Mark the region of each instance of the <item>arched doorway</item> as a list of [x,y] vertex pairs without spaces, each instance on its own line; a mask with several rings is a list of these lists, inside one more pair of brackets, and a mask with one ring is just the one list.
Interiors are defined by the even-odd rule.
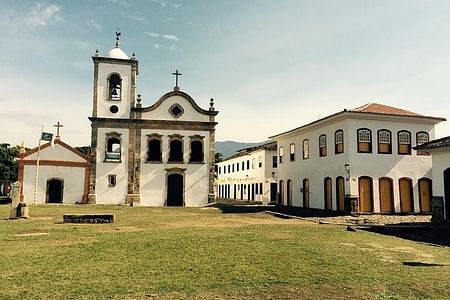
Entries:
[[332,179],[328,177],[327,176],[324,180],[324,208],[327,210],[332,210]]
[[359,211],[362,212],[373,212],[373,191],[372,178],[364,176],[363,177],[359,177],[358,181],[359,193]]
[[444,172],[444,199],[445,213],[445,217],[448,221],[450,218],[450,168],[447,168]]
[[413,212],[414,208],[413,203],[413,193],[412,180],[409,178],[400,178],[399,180],[400,200],[401,208],[401,212]]
[[308,208],[309,208],[309,180],[307,179],[303,179],[303,207]]
[[183,175],[179,174],[171,174],[167,176],[167,194],[166,205],[169,206],[183,206],[184,204],[184,179]]
[[338,211],[344,211],[344,207],[345,189],[345,184],[344,177],[340,177],[342,176],[336,178],[336,206]]
[[292,206],[292,180],[288,180],[287,183],[287,206]]
[[383,213],[391,213],[394,211],[394,207],[393,202],[394,204],[393,191],[393,182],[391,178],[385,177],[383,177],[379,179],[379,188],[380,208],[380,212]]
[[47,189],[46,198],[46,202],[49,203],[63,203],[63,201],[64,181],[61,179],[56,178],[52,178],[48,180],[47,181],[47,186],[46,191]]
[[427,212],[427,213],[431,212],[431,208],[432,188],[432,182],[430,179],[426,178],[422,178],[418,180],[419,190],[419,195],[420,211],[423,212]]

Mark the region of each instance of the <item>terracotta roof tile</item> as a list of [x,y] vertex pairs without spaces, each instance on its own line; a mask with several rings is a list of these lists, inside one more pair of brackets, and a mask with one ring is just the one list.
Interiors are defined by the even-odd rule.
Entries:
[[423,150],[439,148],[446,147],[450,147],[450,136],[449,136],[438,139],[434,140],[433,140],[427,143],[422,144],[415,147],[414,148],[414,149],[419,150]]
[[389,106],[376,103],[369,103],[367,104],[362,106],[354,109],[351,111],[355,112],[370,113],[383,114],[391,115],[412,116],[422,116],[422,115],[402,109]]

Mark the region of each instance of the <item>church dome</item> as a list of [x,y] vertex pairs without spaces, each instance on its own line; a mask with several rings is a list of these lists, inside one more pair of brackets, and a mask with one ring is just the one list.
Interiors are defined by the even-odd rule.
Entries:
[[118,47],[116,47],[112,49],[108,52],[108,56],[109,58],[122,59],[130,59],[128,55],[122,50]]

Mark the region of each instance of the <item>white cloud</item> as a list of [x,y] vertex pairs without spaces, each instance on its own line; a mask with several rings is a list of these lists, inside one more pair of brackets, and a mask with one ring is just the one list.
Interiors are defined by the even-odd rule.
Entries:
[[97,31],[101,31],[102,28],[100,24],[95,21],[95,20],[91,18],[92,19],[89,19],[90,26],[91,24]]
[[123,6],[126,7],[130,7],[132,6],[130,2],[123,0],[107,0],[110,2],[114,4],[118,4]]
[[158,50],[159,48],[160,50],[161,45],[159,44],[155,44],[154,47],[154,49]]
[[164,34],[162,37],[168,40],[178,41],[179,39],[178,37],[174,35]]
[[159,37],[160,35],[160,34],[152,32],[144,32],[145,35],[152,37]]
[[50,6],[43,7],[38,3],[34,9],[31,12],[30,16],[26,17],[25,20],[26,23],[35,26],[42,26],[47,25],[49,21],[54,20],[58,21],[62,21],[62,17],[58,16],[58,12],[62,9],[62,6],[52,5],[48,5]]
[[171,3],[167,1],[163,0],[152,0],[153,2],[157,2],[162,7],[169,7],[177,9],[181,7],[183,6],[180,4],[175,3]]
[[170,51],[175,51],[176,49],[176,44],[172,44],[170,47]]
[[146,19],[143,17],[132,15],[127,17],[129,18],[136,21],[144,23],[148,23],[147,19]]

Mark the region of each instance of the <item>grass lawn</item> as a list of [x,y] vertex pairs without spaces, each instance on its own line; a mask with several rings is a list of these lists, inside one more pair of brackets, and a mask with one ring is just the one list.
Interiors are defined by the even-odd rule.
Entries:
[[[433,246],[367,232],[347,232],[345,227],[315,224],[299,220],[279,219],[264,213],[225,214],[218,208],[153,208],[117,206],[30,206],[30,220],[5,220],[9,215],[9,205],[1,205],[0,213],[0,299],[147,299],[152,298],[243,299],[450,299],[450,248]],[[113,213],[117,216],[115,224],[61,224],[63,213]]]

